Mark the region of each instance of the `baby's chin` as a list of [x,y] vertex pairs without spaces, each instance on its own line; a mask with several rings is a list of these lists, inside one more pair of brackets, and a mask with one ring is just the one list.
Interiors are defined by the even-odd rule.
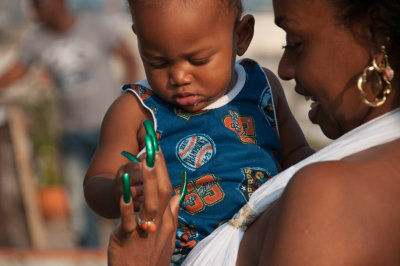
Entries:
[[188,105],[182,106],[176,105],[178,112],[187,113],[199,113],[204,111],[206,111],[202,109],[207,106],[200,104],[196,104],[198,105]]

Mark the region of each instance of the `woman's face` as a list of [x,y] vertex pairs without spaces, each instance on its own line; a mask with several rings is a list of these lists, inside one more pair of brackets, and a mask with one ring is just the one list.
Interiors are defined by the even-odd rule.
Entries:
[[312,1],[308,0],[274,0],[275,23],[286,32],[286,42],[285,50],[279,65],[278,74],[284,80],[294,79],[296,83],[295,89],[297,93],[304,95],[307,99],[312,101],[309,117],[312,122],[319,125],[326,136],[333,139],[356,127],[368,119],[369,107],[361,102],[356,85],[358,77],[370,61],[370,50],[362,46],[360,37],[365,36],[361,22],[352,30],[335,20],[334,10],[327,0]]

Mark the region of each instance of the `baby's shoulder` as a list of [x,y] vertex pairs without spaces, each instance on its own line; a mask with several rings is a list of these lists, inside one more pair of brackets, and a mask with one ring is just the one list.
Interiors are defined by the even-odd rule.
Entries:
[[139,125],[149,117],[148,110],[144,108],[139,97],[133,93],[125,92],[120,95],[112,104],[107,112],[106,117],[110,117],[111,120],[115,120],[124,121],[125,124],[128,121],[132,122],[139,124]]
[[150,86],[146,86],[142,84],[137,83],[135,84],[127,84],[123,85],[120,89],[120,92],[123,94],[129,92],[136,94],[139,98],[143,101],[149,98],[153,95],[153,91],[150,88]]

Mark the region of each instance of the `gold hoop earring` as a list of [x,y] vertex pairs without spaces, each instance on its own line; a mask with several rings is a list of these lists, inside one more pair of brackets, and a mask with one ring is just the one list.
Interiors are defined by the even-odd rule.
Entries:
[[[388,96],[392,90],[391,80],[393,79],[394,73],[393,69],[390,67],[386,50],[386,46],[382,44],[381,48],[381,52],[384,56],[382,60],[379,64],[376,61],[376,56],[373,58],[372,65],[368,66],[364,69],[362,74],[359,78],[357,84],[360,95],[361,100],[366,104],[372,107],[378,107],[384,104]],[[369,101],[366,97],[366,93],[364,89],[366,83],[368,78],[368,76],[372,76],[374,74],[378,76],[378,85],[380,89],[383,84],[382,94],[381,98],[376,97],[373,101]]]

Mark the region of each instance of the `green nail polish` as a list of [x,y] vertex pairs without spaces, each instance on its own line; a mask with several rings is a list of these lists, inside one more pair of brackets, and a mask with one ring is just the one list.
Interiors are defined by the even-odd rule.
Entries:
[[124,173],[122,177],[123,189],[123,195],[124,203],[127,204],[130,202],[131,195],[130,184],[130,178],[128,173]]
[[143,124],[145,128],[147,134],[153,137],[155,152],[157,152],[159,151],[159,147],[157,139],[157,136],[153,126],[153,123],[149,120],[147,120],[143,122]]
[[121,154],[122,155],[128,159],[133,162],[139,162],[139,159],[132,154],[126,151],[122,151]]
[[146,151],[147,154],[146,159],[146,163],[149,168],[153,168],[154,167],[155,159],[155,151],[153,137],[149,135],[145,135],[145,139]]
[[187,175],[186,171],[182,171],[181,179],[181,183],[180,188],[181,186],[181,196],[179,200],[179,206],[181,206],[186,195],[187,189]]

